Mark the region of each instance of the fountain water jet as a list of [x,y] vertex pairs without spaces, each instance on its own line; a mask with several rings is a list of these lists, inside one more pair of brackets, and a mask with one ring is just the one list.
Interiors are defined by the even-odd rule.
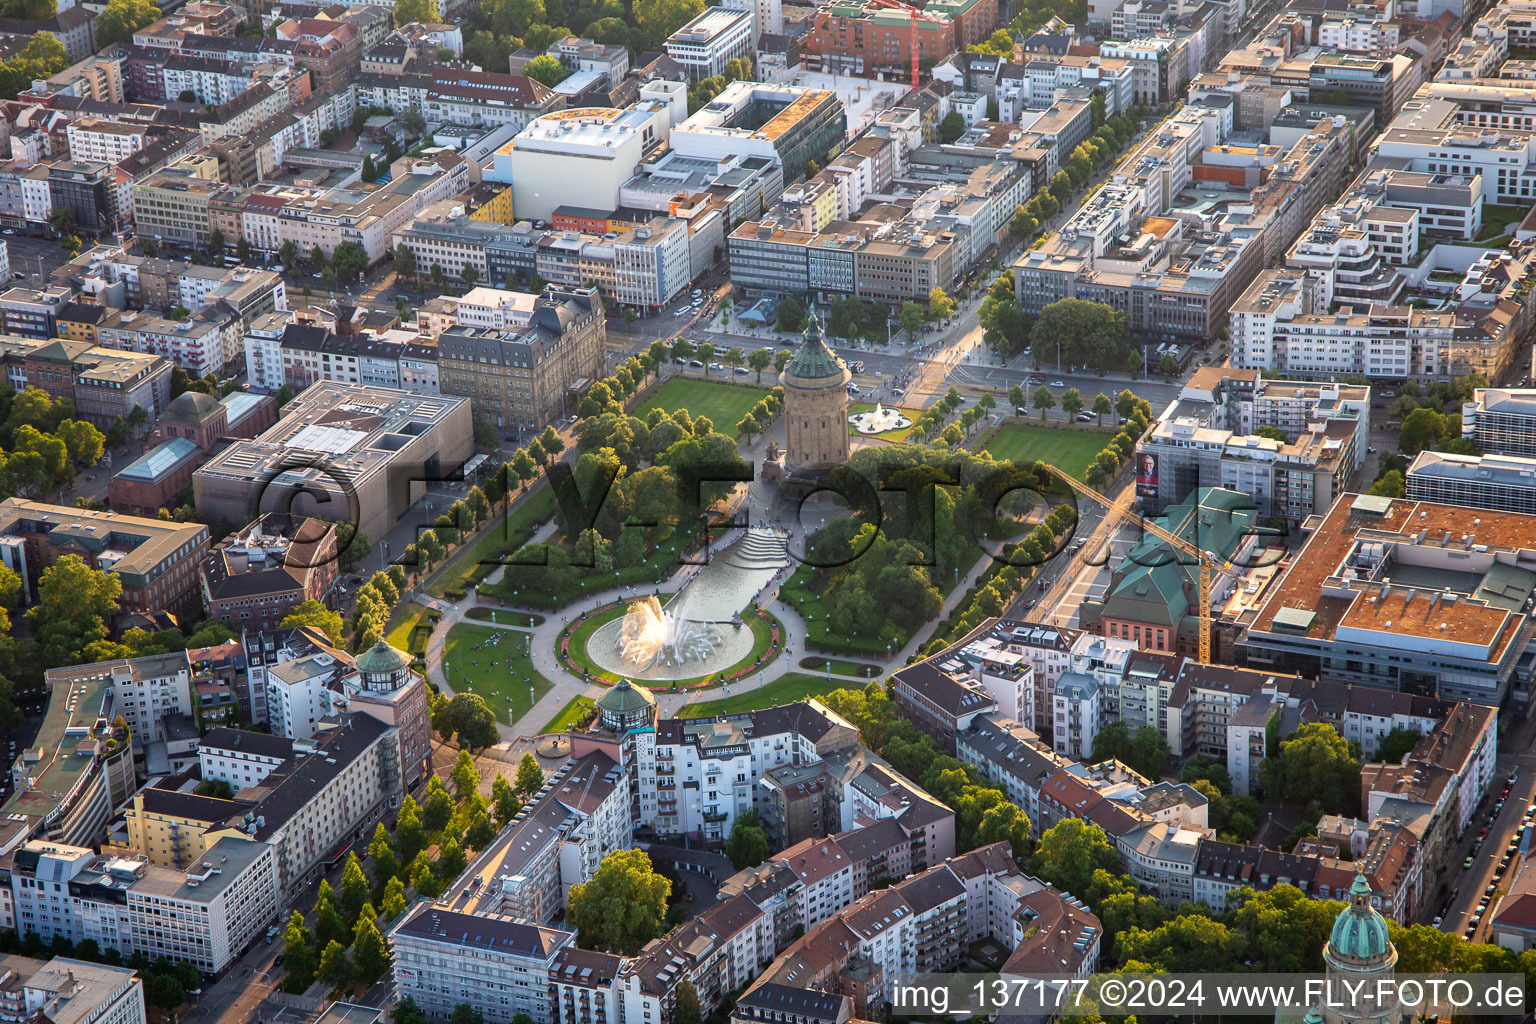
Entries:
[[722,640],[714,625],[682,617],[681,608],[677,614],[665,610],[655,595],[633,602],[624,614],[615,644],[625,661],[643,672],[654,665],[674,667],[690,661],[705,661],[711,659]]

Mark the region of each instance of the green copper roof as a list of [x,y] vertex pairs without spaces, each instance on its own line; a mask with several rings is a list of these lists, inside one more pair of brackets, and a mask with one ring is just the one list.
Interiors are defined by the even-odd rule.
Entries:
[[820,319],[812,312],[809,316],[801,343],[784,371],[784,377],[806,380],[823,380],[827,378],[842,376],[846,369],[843,361],[823,342]]
[[596,700],[597,706],[600,710],[615,714],[631,713],[653,706],[655,701],[649,690],[644,687],[634,685],[626,679],[621,679]]
[[1337,916],[1329,942],[1330,950],[1337,955],[1363,960],[1379,959],[1385,957],[1391,948],[1387,923],[1381,914],[1370,905],[1371,888],[1363,876],[1358,874],[1350,889],[1350,904]]
[[371,647],[356,658],[356,667],[359,672],[366,675],[386,675],[394,673],[409,665],[410,659],[407,655],[380,639]]

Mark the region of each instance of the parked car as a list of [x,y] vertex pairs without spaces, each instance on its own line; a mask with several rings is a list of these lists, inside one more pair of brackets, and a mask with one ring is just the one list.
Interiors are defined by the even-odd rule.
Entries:
[[1077,422],[1085,423],[1094,421],[1095,417],[1093,414],[1085,412],[1079,412],[1075,418]]
[[705,366],[702,360],[697,359],[689,360],[689,366],[696,368],[701,368]]
[[1050,387],[1055,388],[1065,388],[1065,381],[1057,380],[1050,383]]
[[1475,857],[1469,855],[1464,862],[1464,870],[1470,870],[1473,866],[1475,862]]

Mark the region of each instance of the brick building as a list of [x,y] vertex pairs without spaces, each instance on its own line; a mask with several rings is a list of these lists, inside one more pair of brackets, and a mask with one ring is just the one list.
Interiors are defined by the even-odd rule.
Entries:
[[837,0],[816,9],[802,47],[809,64],[819,63],[824,70],[867,76],[876,72],[909,73],[914,25],[916,29],[919,62],[930,66],[971,44],[983,42],[997,28],[998,6],[996,0],[928,0],[915,23],[906,11],[876,5],[865,0]]
[[204,453],[193,441],[180,437],[174,437],[156,446],[112,477],[108,489],[108,503],[113,510],[136,515],[154,516],[162,508],[172,508],[180,503],[177,497],[190,486],[193,471],[201,464]]
[[295,606],[309,600],[327,602],[338,574],[336,527],[325,520],[270,512],[220,541],[204,560],[200,573],[203,601],[210,618],[223,618],[243,630],[274,630]]

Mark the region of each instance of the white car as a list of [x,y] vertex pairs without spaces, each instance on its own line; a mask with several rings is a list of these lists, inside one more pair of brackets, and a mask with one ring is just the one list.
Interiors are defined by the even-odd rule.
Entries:
[[716,362],[712,362],[708,365],[710,370],[724,370],[723,364]]
[[1052,381],[1049,386],[1053,388],[1064,388],[1065,386],[1064,381],[1058,380],[1056,381]]

